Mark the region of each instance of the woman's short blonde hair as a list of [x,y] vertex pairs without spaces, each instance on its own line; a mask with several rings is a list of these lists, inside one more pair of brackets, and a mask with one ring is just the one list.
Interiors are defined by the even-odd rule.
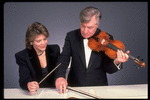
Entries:
[[31,42],[33,42],[36,36],[39,35],[43,34],[47,39],[49,35],[49,33],[46,27],[40,23],[39,22],[35,22],[30,25],[29,26],[26,32],[25,43],[26,48],[30,50],[30,48],[31,50],[33,46],[32,46]]

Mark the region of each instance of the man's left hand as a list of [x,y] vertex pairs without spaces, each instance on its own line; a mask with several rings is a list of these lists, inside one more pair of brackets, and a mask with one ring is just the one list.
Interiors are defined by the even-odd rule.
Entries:
[[114,62],[117,66],[119,64],[125,62],[129,59],[128,53],[129,54],[130,53],[129,49],[127,52],[126,50],[126,54],[125,52],[124,54],[122,50],[117,50],[117,57]]

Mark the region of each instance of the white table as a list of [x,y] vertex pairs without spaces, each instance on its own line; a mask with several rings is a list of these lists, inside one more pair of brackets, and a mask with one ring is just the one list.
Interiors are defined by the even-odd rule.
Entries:
[[[104,99],[111,98],[119,98],[117,99],[126,98],[148,98],[148,84],[138,84],[134,85],[122,85],[104,86],[100,86],[82,87],[73,87],[73,88],[81,90],[98,96]],[[43,98],[54,98],[52,99],[61,98],[75,97],[78,98],[93,98],[86,95],[72,91],[73,90],[67,90],[67,93],[61,94],[59,94],[58,90],[54,88],[39,88],[37,92],[33,94],[31,94],[27,91],[20,88],[11,88],[9,89],[4,89],[4,97],[5,99],[10,98],[38,98],[36,99]]]

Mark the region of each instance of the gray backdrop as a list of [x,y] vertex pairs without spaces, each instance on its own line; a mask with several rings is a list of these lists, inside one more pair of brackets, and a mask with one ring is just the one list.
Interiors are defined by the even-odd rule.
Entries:
[[148,83],[148,74],[147,76],[148,68],[148,2],[42,2],[20,2],[22,3],[16,2],[8,2],[4,4],[4,63],[4,88],[19,88],[19,82],[18,84],[19,75],[18,71],[19,67],[16,63],[14,54],[19,51],[25,48],[25,36],[27,28],[30,24],[36,21],[41,23],[46,26],[51,36],[48,39],[48,44],[58,44],[62,50],[64,44],[64,40],[67,32],[75,29],[80,28],[79,19],[79,14],[82,9],[88,6],[92,6],[96,7],[100,9],[102,13],[102,18],[101,23],[99,27],[100,29],[113,35],[115,39],[120,40],[125,44],[126,50],[130,50],[130,54],[136,57],[139,56],[144,59],[146,64],[146,68],[141,68],[130,59],[125,63],[123,65],[123,69],[113,74],[108,74],[108,79],[109,85],[115,85],[138,84],[143,84]]

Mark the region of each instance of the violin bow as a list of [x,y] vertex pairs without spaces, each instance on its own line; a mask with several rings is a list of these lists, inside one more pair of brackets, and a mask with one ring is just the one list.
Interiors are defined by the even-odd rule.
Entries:
[[48,72],[50,73],[46,75],[39,83],[39,84],[45,80],[53,71],[61,65],[61,63],[60,63],[50,72]]
[[73,91],[86,95],[92,97],[96,99],[104,99],[100,97],[95,95],[88,92],[83,91],[78,89],[73,88],[69,86],[67,86],[67,88]]

